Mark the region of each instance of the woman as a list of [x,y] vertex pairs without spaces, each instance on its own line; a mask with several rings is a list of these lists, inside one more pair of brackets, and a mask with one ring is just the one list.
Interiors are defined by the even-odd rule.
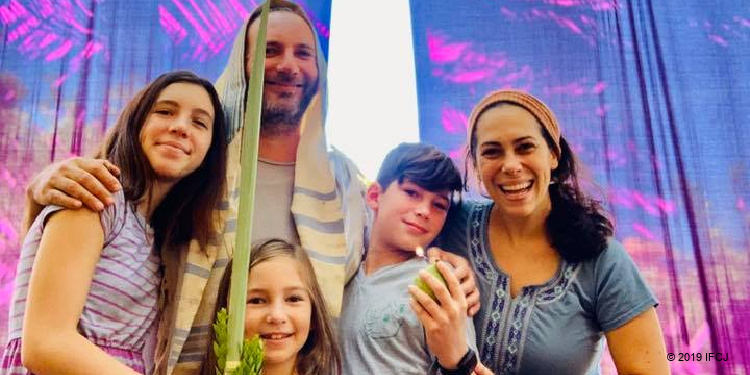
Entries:
[[585,196],[579,187],[576,160],[565,139],[561,136],[555,116],[545,104],[527,93],[515,90],[498,90],[485,97],[473,110],[469,122],[467,161],[471,161],[478,178],[492,202],[465,202],[447,224],[439,244],[470,258],[476,272],[481,294],[481,309],[475,320],[481,362],[498,374],[598,374],[604,336],[619,373],[669,374],[664,344],[654,307],[657,301],[620,243],[612,238],[613,227],[596,202]]

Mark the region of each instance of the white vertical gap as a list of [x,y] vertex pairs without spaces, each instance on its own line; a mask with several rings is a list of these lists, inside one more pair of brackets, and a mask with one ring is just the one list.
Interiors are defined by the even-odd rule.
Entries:
[[368,178],[374,179],[385,154],[402,141],[418,141],[419,132],[415,66],[411,30],[409,1],[403,0],[387,3],[359,0],[333,0],[330,31],[328,77],[329,88],[328,97],[329,101],[327,126],[327,135],[330,143],[354,161]]

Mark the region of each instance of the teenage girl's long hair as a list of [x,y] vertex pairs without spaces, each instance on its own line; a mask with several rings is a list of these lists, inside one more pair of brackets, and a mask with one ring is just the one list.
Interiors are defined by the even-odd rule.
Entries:
[[139,92],[133,98],[122,112],[116,124],[108,135],[98,156],[109,160],[121,169],[120,181],[126,201],[138,203],[150,198],[146,196],[156,182],[156,175],[143,150],[140,140],[140,133],[160,93],[168,86],[174,83],[187,83],[201,86],[209,95],[214,111],[214,120],[210,147],[202,163],[194,172],[180,180],[169,192],[151,215],[150,222],[155,234],[154,250],[159,251],[163,245],[180,245],[195,237],[203,246],[216,236],[214,208],[218,206],[224,193],[227,157],[226,120],[216,90],[210,82],[190,72],[178,71],[161,75]]

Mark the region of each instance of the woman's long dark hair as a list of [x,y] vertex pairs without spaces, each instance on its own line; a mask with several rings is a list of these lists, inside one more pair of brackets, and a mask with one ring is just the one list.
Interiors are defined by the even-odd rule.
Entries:
[[176,183],[151,214],[150,222],[155,234],[154,250],[158,252],[163,245],[176,245],[188,242],[192,238],[196,238],[203,246],[216,236],[214,215],[225,189],[227,153],[226,128],[226,120],[216,90],[210,82],[190,72],[178,71],[161,75],[134,96],[123,111],[104,143],[99,155],[109,160],[121,169],[120,182],[123,188],[125,199],[130,202],[139,203],[150,198],[146,196],[156,182],[157,177],[144,152],[140,140],[140,133],[160,93],[168,86],[174,83],[187,83],[201,86],[209,95],[214,111],[214,119],[211,143],[203,162],[196,170]]
[[[338,347],[330,318],[323,295],[318,283],[314,269],[305,251],[300,247],[279,239],[270,239],[253,246],[250,257],[249,273],[253,267],[263,262],[279,257],[287,257],[295,260],[298,266],[300,277],[307,288],[311,299],[311,317],[309,334],[297,357],[296,370],[298,375],[337,375],[341,374],[342,359]],[[228,308],[228,304],[232,264],[231,260],[227,266],[219,287],[217,302],[213,320],[215,321],[217,312],[222,308]],[[217,360],[213,347],[215,339],[215,331],[211,329],[209,348],[202,366],[200,375],[217,375],[216,369]]]
[[[552,171],[549,189],[551,204],[551,211],[545,222],[547,233],[551,240],[551,244],[566,261],[577,262],[592,259],[599,255],[607,246],[607,237],[612,236],[614,227],[599,202],[586,195],[581,188],[578,175],[578,164],[577,159],[564,137],[560,137],[560,152],[558,156],[558,167]],[[476,125],[470,135],[466,158],[466,163],[470,160],[475,170],[477,166],[477,146]],[[537,123],[550,151],[556,154],[554,141],[537,117]],[[477,122],[483,113],[490,109],[506,105],[518,105],[511,102],[498,102],[486,107],[477,117]],[[464,184],[468,189],[468,172]]]

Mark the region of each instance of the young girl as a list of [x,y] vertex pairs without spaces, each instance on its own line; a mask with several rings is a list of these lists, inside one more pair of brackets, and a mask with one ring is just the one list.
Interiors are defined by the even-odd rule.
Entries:
[[[341,363],[328,313],[313,268],[304,250],[283,240],[272,239],[255,246],[251,251],[245,322],[245,336],[249,338],[257,334],[263,339],[265,350],[263,375],[337,375],[341,373]],[[221,282],[216,311],[227,307],[231,266],[231,261]],[[205,375],[216,375],[216,358],[212,345],[201,373]]]
[[121,168],[120,181],[123,189],[114,196],[115,202],[99,213],[86,209],[68,210],[53,206],[45,208],[35,221],[25,238],[19,263],[9,321],[9,340],[4,353],[1,374],[125,374],[148,373],[152,369],[153,343],[156,324],[160,278],[158,249],[165,244],[182,244],[193,238],[204,244],[212,238],[211,208],[218,204],[224,190],[224,178],[226,161],[225,122],[218,96],[211,83],[188,72],[176,72],[160,76],[143,90],[130,102],[105,142],[100,155]]

